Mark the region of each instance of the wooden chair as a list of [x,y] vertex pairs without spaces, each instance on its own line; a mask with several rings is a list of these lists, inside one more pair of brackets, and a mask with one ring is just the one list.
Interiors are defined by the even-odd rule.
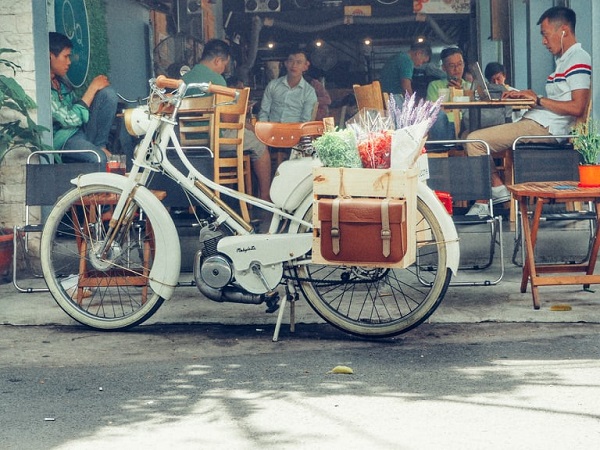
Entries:
[[178,118],[179,134],[179,140],[184,150],[196,147],[207,147],[212,148],[213,142],[214,96],[205,96],[203,97],[196,97],[184,98],[181,105]]
[[370,84],[364,85],[353,85],[353,89],[356,99],[358,111],[364,108],[382,110],[388,109],[387,108],[388,93],[382,93],[381,86],[379,81],[374,81]]
[[[515,183],[514,168],[514,152],[519,149],[552,150],[560,149],[569,150],[573,149],[570,135],[556,136],[554,137],[568,139],[564,142],[555,143],[539,142],[535,141],[545,140],[549,136],[520,136],[514,141],[510,150],[506,150],[502,155],[502,163],[498,170],[503,169],[504,181],[505,185],[511,185]],[[584,123],[588,121],[592,111],[592,90],[590,87],[590,95],[586,109],[583,115],[577,118],[576,123]],[[510,202],[510,221],[515,223],[517,211],[515,202]],[[581,209],[581,205],[566,204],[570,210],[576,210]]]
[[[231,98],[220,94],[215,94],[215,108],[213,128],[213,142],[212,149],[214,153],[214,182],[223,185],[236,185],[238,191],[251,194],[252,190],[250,156],[244,152],[244,133],[250,88],[238,89],[239,97],[236,103],[229,105]],[[246,202],[240,201],[240,207],[243,218],[248,222],[250,218]]]

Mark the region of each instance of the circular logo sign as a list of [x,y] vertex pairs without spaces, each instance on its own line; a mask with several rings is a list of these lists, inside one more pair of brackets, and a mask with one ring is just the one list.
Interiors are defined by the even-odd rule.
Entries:
[[85,82],[89,67],[90,41],[87,12],[84,0],[55,0],[54,7],[55,21],[56,31],[65,35],[70,39],[73,45],[71,57],[71,65],[67,74],[69,81],[76,87],[80,87]]

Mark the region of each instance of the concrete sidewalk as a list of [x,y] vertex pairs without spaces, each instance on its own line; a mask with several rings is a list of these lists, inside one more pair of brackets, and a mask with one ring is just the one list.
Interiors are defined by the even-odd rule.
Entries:
[[[441,305],[429,320],[433,323],[528,322],[576,322],[600,323],[600,294],[583,290],[581,286],[540,287],[541,310],[533,310],[531,292],[520,294],[521,269],[507,261],[505,276],[499,284],[492,286],[472,286],[450,287]],[[276,324],[277,314],[266,314],[264,305],[243,305],[213,302],[203,297],[195,287],[183,286],[177,288],[172,299],[164,304],[146,324],[210,323],[267,326]],[[9,283],[0,285],[0,323],[15,325],[78,325],[58,307],[49,293],[20,293]],[[302,298],[296,305],[296,323],[318,323],[323,322]],[[551,311],[551,305],[568,304],[572,311]],[[481,278],[481,274],[476,271],[461,275],[459,279]],[[43,286],[43,279],[30,280],[34,285]],[[182,274],[182,281],[191,279],[191,274]],[[289,315],[287,310],[283,321],[289,324]],[[592,286],[593,291],[600,286]]]
[[[498,284],[487,286],[451,286],[440,306],[429,319],[431,323],[532,322],[571,322],[600,323],[600,296],[597,292],[583,291],[582,285],[539,287],[541,310],[534,310],[530,288],[526,293],[520,294],[521,268],[513,264],[514,233],[505,222],[503,236],[505,271],[503,279]],[[210,323],[265,326],[276,324],[277,314],[266,314],[264,305],[244,305],[229,303],[216,303],[205,298],[195,286],[181,286],[176,289],[172,299],[164,304],[146,324]],[[0,284],[0,324],[23,325],[77,325],[60,309],[49,293],[19,293],[11,283]],[[579,224],[567,224],[548,225],[538,238],[539,258],[546,262],[567,259],[577,260],[586,253],[589,230]],[[458,233],[461,240],[461,262],[484,264],[478,261],[489,247],[489,234],[468,226],[468,230]],[[496,281],[500,274],[500,253],[497,247],[493,263],[488,269],[461,271],[452,281]],[[321,323],[322,321],[302,297],[296,306],[296,323]],[[182,236],[182,270],[190,270],[197,238]],[[45,287],[43,280],[38,279],[20,281],[20,286],[32,286]],[[571,311],[552,311],[551,306],[563,303],[571,307]],[[193,280],[192,274],[184,272],[181,277],[182,282]],[[284,322],[289,324],[289,311],[285,311]],[[591,285],[592,290],[600,291],[600,285]]]

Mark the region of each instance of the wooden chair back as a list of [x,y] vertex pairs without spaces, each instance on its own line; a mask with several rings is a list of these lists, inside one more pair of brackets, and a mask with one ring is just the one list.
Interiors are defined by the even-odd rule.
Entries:
[[[231,98],[220,94],[215,94],[215,110],[213,124],[213,144],[212,149],[214,153],[214,181],[222,185],[236,185],[238,191],[252,194],[250,160],[249,155],[244,153],[244,134],[250,89],[247,87],[242,89],[238,89],[239,97],[236,103],[229,105],[225,103],[231,102]],[[250,220],[247,204],[240,201],[240,208],[243,217],[246,221]]]
[[209,96],[184,98],[181,105],[178,118],[179,138],[180,143],[184,149],[203,146],[211,148],[213,144],[213,140],[214,100],[214,96]]
[[383,94],[381,88],[379,81],[374,81],[370,84],[364,85],[353,85],[353,89],[356,99],[358,111],[364,108],[381,110],[385,110],[387,105],[387,94]]

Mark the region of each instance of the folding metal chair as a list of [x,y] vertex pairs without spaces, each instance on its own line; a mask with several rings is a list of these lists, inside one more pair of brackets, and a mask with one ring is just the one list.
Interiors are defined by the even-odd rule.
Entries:
[[[567,142],[560,146],[555,144],[532,143],[518,145],[521,140],[533,138],[529,136],[524,136],[517,139],[513,145],[514,177],[514,183],[554,181],[579,181],[578,167],[579,163],[579,153],[572,149],[572,145]],[[579,205],[569,211],[563,203],[555,205],[545,205],[541,220],[548,223],[562,221],[588,221],[590,237],[587,252],[580,261],[566,261],[574,263],[585,261],[589,255],[594,232],[595,215],[590,204],[586,205],[586,209]],[[522,218],[518,212],[519,208],[515,200],[514,207],[517,212],[515,219],[515,241],[512,260],[515,265],[522,265],[524,254],[524,249],[522,245]],[[520,262],[517,258],[520,252],[521,258]]]
[[93,150],[77,150],[65,151],[48,150],[31,152],[26,161],[25,226],[14,226],[13,247],[13,284],[17,290],[24,293],[41,292],[47,292],[48,288],[28,287],[23,287],[19,285],[18,277],[19,249],[23,250],[23,256],[27,265],[31,268],[30,259],[30,252],[29,233],[39,233],[44,229],[44,212],[34,217],[30,208],[34,206],[42,207],[47,206],[52,206],[60,196],[73,187],[70,181],[81,174],[105,171],[105,167],[101,162],[98,155],[98,163],[81,163],[45,164],[34,162],[33,159],[52,158],[54,154],[77,153],[89,153],[96,154]]
[[[454,213],[453,219],[462,242],[467,234],[481,233],[476,226],[485,224],[489,226],[489,242],[487,246],[487,257],[483,263],[461,264],[458,270],[481,270],[489,268],[493,264],[496,245],[499,247],[500,273],[494,280],[470,281],[453,280],[451,285],[461,286],[494,285],[500,282],[504,274],[504,259],[502,233],[502,216],[494,214],[492,199],[491,180],[491,159],[489,146],[484,141],[476,140],[453,140],[451,141],[431,141],[432,144],[440,145],[453,144],[463,144],[469,142],[483,142],[487,149],[487,155],[474,157],[460,156],[452,156],[437,158],[429,158],[429,176],[428,185],[436,191],[448,192],[452,197],[453,201],[471,201],[483,199],[488,199],[489,215],[483,216],[470,216]],[[463,248],[461,244],[461,260],[463,257]],[[475,239],[469,239],[470,243]]]

